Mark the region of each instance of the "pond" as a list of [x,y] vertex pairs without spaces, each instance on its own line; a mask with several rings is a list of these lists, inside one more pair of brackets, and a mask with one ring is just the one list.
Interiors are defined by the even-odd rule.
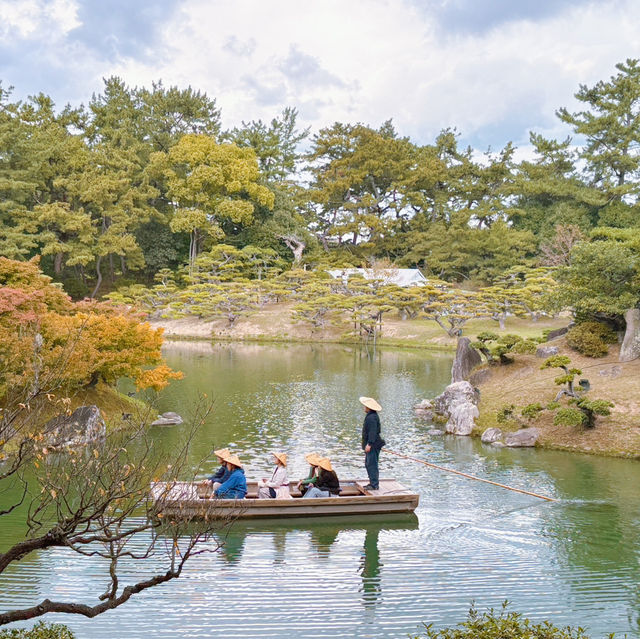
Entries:
[[[327,454],[342,477],[365,476],[359,441],[363,412],[357,396],[372,395],[382,403],[383,433],[389,449],[521,488],[559,498],[553,504],[429,468],[382,453],[381,476],[394,477],[421,494],[416,517],[235,524],[220,552],[196,557],[183,577],[132,599],[127,605],[91,620],[53,615],[50,619],[69,624],[81,638],[146,637],[405,637],[420,630],[422,621],[440,627],[461,622],[473,600],[481,611],[509,599],[512,608],[536,620],[549,619],[558,625],[581,625],[595,638],[614,632],[640,638],[640,494],[640,467],[637,462],[549,451],[492,449],[470,439],[428,435],[429,428],[411,409],[416,400],[438,394],[449,381],[451,354],[387,349],[373,353],[356,347],[331,345],[183,344],[167,344],[166,359],[186,375],[159,396],[159,410],[174,410],[187,417],[205,392],[215,407],[195,440],[192,461],[203,478],[216,468],[214,460],[199,461],[210,447],[227,445],[240,452],[249,477],[263,477],[271,467],[269,451],[282,449],[290,455],[290,477],[303,476],[308,471],[302,455],[312,449]],[[86,596],[88,586],[98,595],[107,583],[102,565],[61,550],[29,557],[0,580],[1,609],[30,604],[47,595],[57,599]],[[154,438],[169,451],[184,439],[187,426],[154,429]],[[18,530],[4,529],[4,542]]]

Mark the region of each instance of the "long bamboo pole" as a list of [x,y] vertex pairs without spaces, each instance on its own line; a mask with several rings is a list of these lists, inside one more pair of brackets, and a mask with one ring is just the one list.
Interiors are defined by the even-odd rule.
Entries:
[[453,473],[470,479],[486,483],[513,491],[542,499],[547,501],[554,502],[559,500],[547,496],[523,490],[489,480],[481,478],[459,471],[441,466],[416,458],[393,451],[386,448],[383,450],[398,457],[410,460],[424,465],[430,467],[447,472]]

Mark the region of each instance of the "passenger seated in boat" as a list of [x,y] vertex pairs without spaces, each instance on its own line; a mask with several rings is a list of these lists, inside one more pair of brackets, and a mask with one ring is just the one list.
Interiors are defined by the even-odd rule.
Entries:
[[285,499],[290,498],[288,474],[286,469],[287,463],[287,454],[277,452],[272,454],[276,464],[270,479],[261,479],[258,483],[258,499],[265,499],[272,498]]
[[329,458],[322,458],[317,461],[319,471],[315,481],[308,489],[303,496],[303,498],[324,498],[339,495],[340,491],[339,481],[337,475],[333,469]]
[[214,496],[221,499],[244,499],[247,493],[247,484],[241,460],[235,455],[231,454],[227,454],[224,458],[230,474],[224,483],[221,484],[214,492]]
[[226,448],[225,448],[214,451],[220,466],[214,474],[208,477],[208,481],[213,484],[213,489],[216,489],[227,480],[230,474],[225,462],[225,456],[229,455],[230,451]]
[[305,459],[310,465],[309,475],[304,479],[299,481],[296,488],[304,495],[308,488],[315,483],[317,479],[318,469],[318,461],[320,457],[317,453],[313,452],[305,455]]

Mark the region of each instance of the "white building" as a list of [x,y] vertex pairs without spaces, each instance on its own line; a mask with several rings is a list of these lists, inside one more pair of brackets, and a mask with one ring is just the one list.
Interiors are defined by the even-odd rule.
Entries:
[[355,275],[359,275],[368,280],[379,280],[387,284],[394,284],[401,287],[420,286],[424,286],[428,281],[419,269],[410,269],[394,268],[390,269],[354,268],[338,269],[326,271],[335,279],[342,279],[345,281]]

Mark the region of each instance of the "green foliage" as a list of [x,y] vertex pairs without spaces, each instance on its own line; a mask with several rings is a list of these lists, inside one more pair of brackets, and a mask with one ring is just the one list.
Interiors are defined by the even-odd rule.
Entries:
[[535,419],[545,408],[539,403],[532,403],[522,408],[521,413],[522,416],[529,420]]
[[555,415],[554,420],[554,425],[579,426],[585,426],[587,418],[584,412],[576,408],[564,407],[558,410]]
[[571,348],[588,357],[602,357],[608,353],[608,344],[617,342],[617,336],[615,332],[606,325],[600,322],[582,322],[569,330],[567,334],[567,342]]
[[513,421],[516,407],[513,403],[509,405],[505,405],[499,409],[496,416],[498,423],[504,424]]
[[523,339],[513,344],[512,351],[519,354],[535,354],[537,347],[537,342],[530,339]]
[[524,339],[518,335],[512,334],[504,334],[497,339],[502,344],[504,344],[507,348],[511,349],[519,342]]
[[500,612],[492,609],[480,614],[473,604],[469,611],[467,619],[456,627],[439,630],[434,629],[431,625],[426,625],[424,633],[417,635],[412,639],[589,639],[581,628],[575,629],[569,628],[558,628],[549,621],[538,623],[533,622],[519,613],[507,611],[509,602],[505,601]]
[[0,630],[0,639],[74,639],[75,635],[68,627],[60,624],[50,624],[40,621],[29,629],[8,629]]

